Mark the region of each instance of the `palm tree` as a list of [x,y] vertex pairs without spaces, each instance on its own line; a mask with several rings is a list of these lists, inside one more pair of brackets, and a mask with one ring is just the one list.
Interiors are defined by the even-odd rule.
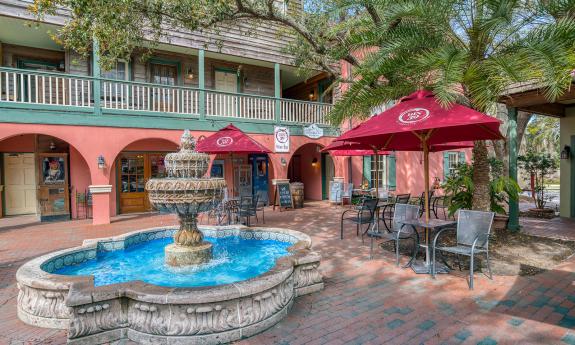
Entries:
[[[520,82],[536,83],[542,87],[547,98],[552,101],[570,87],[572,80],[571,72],[575,67],[575,22],[572,18],[573,8],[569,1],[537,0],[366,0],[350,0],[340,5],[349,7],[358,6],[368,8],[340,45],[341,53],[352,51],[362,56],[361,62],[353,69],[354,81],[336,105],[330,117],[336,124],[351,116],[367,116],[374,107],[405,95],[417,89],[423,88],[432,90],[443,105],[458,102],[482,112],[492,112],[501,96],[510,85]],[[474,183],[473,208],[489,211],[489,175],[488,152],[486,142],[480,141],[474,145]]]

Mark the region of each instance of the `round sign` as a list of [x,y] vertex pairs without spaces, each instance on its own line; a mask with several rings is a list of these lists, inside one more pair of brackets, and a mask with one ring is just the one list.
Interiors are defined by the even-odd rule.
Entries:
[[217,139],[216,144],[221,147],[225,147],[231,145],[233,142],[233,138],[229,137],[222,137]]
[[284,129],[278,129],[276,133],[276,139],[278,142],[283,144],[288,142],[289,138],[289,136],[286,130]]
[[422,108],[413,108],[403,112],[398,116],[398,120],[400,123],[407,124],[412,124],[426,120],[429,116],[430,113],[428,109]]

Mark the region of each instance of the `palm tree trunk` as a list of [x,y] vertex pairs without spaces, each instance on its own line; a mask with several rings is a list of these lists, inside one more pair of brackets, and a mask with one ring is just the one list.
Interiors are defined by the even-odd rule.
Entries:
[[485,141],[476,141],[474,145],[473,152],[474,161],[473,162],[473,181],[474,187],[472,199],[472,208],[476,210],[486,211],[490,211],[490,170],[487,147]]

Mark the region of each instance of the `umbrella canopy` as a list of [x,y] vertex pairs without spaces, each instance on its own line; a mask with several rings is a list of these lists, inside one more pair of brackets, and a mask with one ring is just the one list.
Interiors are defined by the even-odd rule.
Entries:
[[212,135],[198,142],[196,148],[198,152],[213,154],[238,153],[242,153],[246,154],[251,153],[271,153],[271,151],[250,137],[232,124],[230,124]]
[[[375,150],[368,145],[351,142],[346,142],[334,141],[323,149],[322,148],[321,152],[329,152],[334,156],[358,156],[375,155]],[[383,155],[387,155],[390,153],[387,151],[380,151],[376,154]]]
[[424,180],[425,190],[424,194],[425,220],[429,222],[429,152],[435,145],[451,143],[459,141],[504,139],[499,130],[501,122],[495,118],[458,104],[454,104],[447,108],[442,107],[437,101],[432,92],[424,90],[419,90],[400,100],[398,104],[350,130],[336,139],[336,141],[348,141],[369,145],[375,150],[399,150],[412,151],[417,148],[421,148],[424,156]]
[[379,150],[406,150],[410,151],[422,147],[422,135],[425,135],[428,148],[432,148],[434,144],[439,144],[462,141],[477,140],[502,139],[499,129],[501,122],[495,118],[458,104],[454,104],[448,108],[441,107],[431,91],[420,90],[408,96],[401,99],[398,104],[350,130],[336,139],[338,141],[349,141],[368,144]]

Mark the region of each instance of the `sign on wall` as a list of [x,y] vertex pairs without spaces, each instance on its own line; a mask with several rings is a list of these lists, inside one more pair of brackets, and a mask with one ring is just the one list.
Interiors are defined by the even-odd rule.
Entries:
[[315,123],[303,128],[303,132],[305,136],[312,139],[316,139],[321,138],[324,134],[323,128],[320,127]]
[[281,152],[289,152],[290,150],[290,139],[289,128],[281,126],[275,126],[274,129],[274,143],[275,151],[276,153]]

